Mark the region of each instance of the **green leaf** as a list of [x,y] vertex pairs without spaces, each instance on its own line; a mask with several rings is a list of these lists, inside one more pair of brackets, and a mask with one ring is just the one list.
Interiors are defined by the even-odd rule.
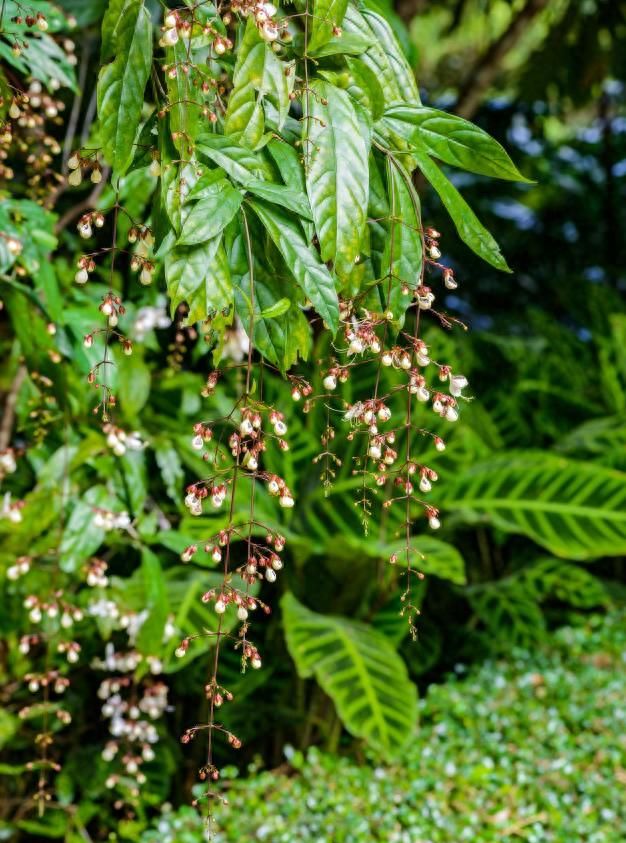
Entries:
[[368,744],[388,758],[392,757],[407,743],[414,733],[417,719],[417,698],[415,686],[410,682],[404,663],[386,637],[365,624],[336,616],[316,614],[298,602],[292,594],[286,593],[281,601],[287,645],[300,675],[304,678],[314,676],[324,690],[331,698],[343,723],[351,733],[366,740]]
[[192,74],[184,71],[194,59],[190,55],[188,41],[180,38],[174,46],[166,50],[166,63],[176,69],[175,75],[165,74],[169,103],[168,113],[173,142],[183,157],[188,157],[185,153],[193,143],[201,124],[202,110],[202,104],[198,100],[198,92],[192,81]]
[[94,518],[94,508],[111,508],[110,496],[104,486],[93,486],[73,507],[69,518],[64,528],[60,548],[60,566],[63,571],[70,572],[75,572],[86,559],[98,550],[104,539],[105,533],[104,528],[97,525]]
[[[427,535],[417,535],[412,538],[409,559],[411,568],[416,572],[420,572],[461,585],[466,583],[465,563],[462,556],[455,546]],[[375,539],[371,536],[346,534],[339,536],[335,535],[323,553],[330,558],[342,558],[349,557],[388,562],[392,554],[397,555],[398,568],[407,567],[407,563],[404,540],[398,539],[389,540]]]
[[151,370],[143,358],[142,349],[134,349],[133,355],[116,354],[117,380],[117,391],[122,411],[127,418],[135,419],[145,405],[150,395],[151,383]]
[[462,168],[467,171],[492,177],[515,181],[529,181],[518,170],[503,147],[487,133],[469,121],[437,109],[413,105],[395,105],[385,111],[383,123],[422,151],[450,165]]
[[182,301],[186,301],[189,307],[188,322],[204,321],[209,315],[228,314],[232,310],[233,289],[225,253],[219,236],[208,241],[191,247],[178,246],[165,257],[165,274],[172,313]]
[[438,194],[451,217],[460,237],[478,256],[497,269],[507,272],[511,271],[501,253],[499,246],[493,237],[478,219],[472,210],[452,184],[435,163],[424,153],[413,150],[420,169]]
[[513,576],[531,591],[540,602],[552,597],[579,609],[591,609],[598,606],[608,606],[609,596],[601,580],[579,566],[554,558],[545,558],[537,561]]
[[232,219],[239,209],[243,197],[240,191],[235,189],[228,180],[224,179],[213,185],[214,190],[192,206],[182,225],[181,235],[178,241],[178,246],[190,246],[200,244],[210,240],[219,235]]
[[497,583],[466,592],[473,609],[485,626],[489,637],[489,644],[494,649],[508,652],[512,646],[527,648],[532,647],[545,633],[545,623],[542,612],[532,593],[527,592],[511,583],[503,584]]
[[[300,358],[307,360],[311,345],[311,332],[309,324],[296,299],[284,298],[284,292],[288,289],[293,297],[294,291],[299,298],[302,294],[285,278],[280,276],[274,271],[268,272],[260,261],[255,261],[254,270],[254,347],[271,363],[278,367],[284,373]],[[237,306],[238,314],[244,326],[248,326],[250,322],[250,282],[248,272],[241,279],[237,294]],[[276,308],[278,304],[287,306],[281,315]]]
[[404,319],[404,314],[411,301],[411,295],[402,294],[402,287],[405,283],[412,291],[419,285],[422,271],[423,257],[421,234],[421,219],[419,215],[419,198],[393,164],[387,163],[387,190],[389,197],[389,219],[388,230],[381,262],[381,273],[388,277],[381,285],[387,308],[393,313],[395,321],[401,324]]
[[272,49],[271,45],[261,38],[253,18],[249,18],[233,75],[234,86],[229,98],[224,125],[224,133],[230,135],[237,134],[239,142],[244,146],[254,149],[260,144],[265,128],[264,102],[266,98],[276,107],[278,114],[278,124],[276,128],[280,130],[288,114],[290,102],[289,96],[295,77],[292,66],[281,61]]
[[275,184],[260,180],[251,179],[245,183],[246,190],[261,198],[287,209],[308,220],[312,219],[312,212],[306,196],[298,191],[286,186]]
[[361,59],[372,71],[378,80],[384,92],[387,105],[406,102],[415,103],[420,101],[415,77],[391,28],[385,19],[375,12],[367,10],[362,12],[352,5],[348,5],[343,26],[345,34],[356,34],[370,40],[374,35],[374,41],[367,51],[361,55]]
[[148,612],[148,616],[141,626],[136,641],[136,646],[141,653],[158,655],[161,651],[164,628],[169,614],[169,608],[165,582],[160,562],[158,556],[147,547],[142,547],[141,554],[141,571],[144,588],[144,603],[143,608]]
[[[287,186],[297,193],[305,193],[306,189],[304,171],[300,157],[297,151],[288,143],[281,139],[275,138],[270,141],[267,147],[268,150],[275,161],[281,176]],[[307,205],[310,215],[310,208],[307,201]]]
[[372,33],[363,34],[355,32],[343,32],[341,36],[335,36],[329,39],[326,43],[309,53],[312,57],[317,59],[337,55],[342,56],[355,55],[359,56],[366,52],[371,47],[376,44],[376,40]]
[[100,132],[104,156],[111,164],[115,173],[122,176],[132,160],[134,150],[133,146],[141,118],[145,86],[150,72],[152,59],[152,25],[149,13],[140,0],[128,3],[122,11],[115,32],[115,59],[100,70],[97,86],[97,97]]
[[337,273],[342,280],[350,274],[359,255],[365,226],[369,191],[368,143],[354,105],[346,92],[322,80],[311,82],[312,95],[309,99],[310,114],[305,115],[303,142],[308,153],[308,167],[305,168],[307,191],[319,240],[322,260],[334,262]]
[[291,306],[291,301],[287,298],[281,298],[276,301],[273,304],[266,307],[259,313],[259,316],[264,319],[274,319],[284,314]]
[[529,452],[513,452],[505,456],[484,461],[442,485],[437,502],[445,512],[456,513],[466,520],[490,522],[507,532],[524,534],[559,557],[583,560],[626,553],[626,474],[588,463],[574,462],[545,453]]
[[314,0],[313,9],[313,15],[311,20],[308,47],[308,52],[312,54],[329,41],[333,34],[333,28],[341,26],[348,4],[348,0]]
[[156,461],[161,473],[162,479],[169,497],[175,502],[180,501],[180,494],[184,477],[184,473],[181,460],[177,450],[168,440],[154,442],[154,453]]
[[246,149],[230,137],[208,134],[198,137],[196,150],[207,157],[220,167],[233,179],[243,185],[252,178],[274,182],[272,169],[262,155]]
[[261,201],[251,201],[250,205],[257,215],[274,243],[282,255],[289,270],[317,311],[333,333],[338,329],[339,311],[338,299],[332,276],[317,254],[307,243],[296,222],[291,218]]
[[132,0],[108,0],[106,8],[102,19],[101,32],[101,62],[104,63],[113,58],[115,54],[115,47],[117,40],[117,31],[120,23],[123,19],[123,13],[126,6],[131,4]]

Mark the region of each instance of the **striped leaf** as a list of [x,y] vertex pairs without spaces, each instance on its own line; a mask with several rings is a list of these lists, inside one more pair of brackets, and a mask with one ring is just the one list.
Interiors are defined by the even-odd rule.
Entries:
[[509,532],[526,535],[559,557],[581,560],[626,553],[626,474],[592,464],[566,460],[549,454],[533,452],[519,452],[482,462],[458,476],[456,483],[449,478],[436,501],[446,512],[458,512],[463,518],[487,521]]
[[296,665],[299,675],[304,678],[314,676],[325,692],[330,696],[345,727],[353,734],[364,739],[368,744],[388,758],[392,756],[407,743],[414,731],[417,718],[417,698],[415,686],[409,680],[405,664],[386,637],[365,624],[336,616],[316,614],[300,604],[292,594],[286,593],[281,602],[288,649]]

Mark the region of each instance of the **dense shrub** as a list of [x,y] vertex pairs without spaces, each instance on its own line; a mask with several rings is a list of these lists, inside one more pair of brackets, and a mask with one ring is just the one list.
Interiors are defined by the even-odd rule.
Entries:
[[[476,843],[526,841],[530,843],[620,843],[626,818],[626,739],[622,730],[626,711],[626,617],[620,613],[593,619],[579,628],[564,628],[554,635],[550,646],[537,652],[515,650],[506,660],[490,661],[466,674],[462,668],[444,684],[432,686],[420,705],[420,729],[398,765],[388,766],[372,763],[362,765],[312,749],[306,755],[287,747],[284,768],[233,783],[228,792],[230,807],[217,816],[223,827],[216,841],[270,841],[274,843],[367,843],[378,840],[388,843]],[[144,834],[143,843],[192,843],[202,838],[202,825],[189,809],[163,814],[157,831]]]

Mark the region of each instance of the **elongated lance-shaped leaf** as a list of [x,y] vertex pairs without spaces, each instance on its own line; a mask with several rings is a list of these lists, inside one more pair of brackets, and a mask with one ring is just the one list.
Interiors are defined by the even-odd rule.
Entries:
[[272,206],[256,199],[249,203],[257,215],[284,259],[289,270],[318,313],[324,320],[333,333],[338,329],[339,311],[338,299],[332,276],[313,248],[307,243],[298,225],[293,219]]
[[[389,23],[377,12],[370,10],[363,10],[363,17],[369,30],[374,34],[380,51],[375,64],[381,66],[383,56],[393,82],[393,89],[398,92],[394,99],[399,102],[420,103],[420,98],[415,75],[407,60],[403,51]],[[368,61],[373,51],[369,50],[363,57],[364,61]],[[386,99],[390,105],[392,100]]]
[[196,102],[197,92],[193,85],[191,73],[184,73],[183,68],[188,67],[190,62],[188,41],[179,39],[173,47],[167,49],[166,53],[167,63],[177,71],[174,75],[165,74],[169,103],[168,111],[172,140],[178,150],[182,154],[192,145],[201,125],[202,103]]
[[313,52],[328,42],[332,36],[334,28],[341,26],[348,4],[348,0],[314,0],[313,9],[313,15],[310,24],[310,32],[308,46],[309,52]]
[[233,187],[227,179],[223,179],[212,184],[210,192],[192,206],[182,225],[182,230],[178,245],[193,245],[207,241],[217,236],[226,227],[238,210],[242,201],[242,193]]
[[133,146],[141,118],[144,93],[152,62],[152,25],[150,15],[141,0],[126,4],[120,11],[121,18],[113,32],[115,51],[115,57],[112,62],[101,69],[97,85],[97,102],[100,125],[100,133],[105,159],[110,162],[116,175],[122,175],[130,163],[134,151]]
[[460,237],[477,255],[497,269],[507,272],[511,272],[496,241],[490,233],[482,224],[454,186],[427,154],[413,149],[419,168],[438,194],[451,217]]
[[182,301],[188,302],[189,310],[188,319],[190,323],[205,320],[208,315],[230,315],[228,321],[232,321],[233,288],[226,258],[219,236],[194,246],[177,246],[165,256],[165,274],[172,313]]
[[333,261],[339,278],[344,278],[349,275],[360,252],[365,225],[369,191],[368,147],[359,116],[348,94],[325,81],[315,80],[311,85],[311,94],[308,98],[309,112],[305,114],[303,142],[305,146],[306,184],[323,261]]
[[450,479],[440,489],[437,500],[444,512],[457,513],[471,521],[482,520],[493,524],[509,532],[526,535],[559,557],[582,560],[626,553],[626,474],[601,467],[594,464],[571,461],[547,454],[534,452],[514,452],[504,457],[489,459],[460,474],[455,480]]
[[382,288],[387,308],[393,315],[394,322],[403,322],[405,312],[411,301],[411,295],[402,292],[402,288],[407,285],[412,291],[420,284],[422,270],[423,256],[419,199],[410,182],[410,177],[404,178],[395,165],[387,161],[387,187],[390,205],[388,231],[382,259],[382,273],[387,273]]
[[295,76],[292,66],[281,61],[276,55],[269,44],[260,37],[254,21],[251,17],[248,21],[241,52],[238,57],[233,77],[234,87],[231,93],[225,118],[225,133],[231,135],[237,134],[242,145],[254,148],[261,142],[265,128],[264,100],[266,96],[276,107],[278,114],[278,124],[276,128],[280,130],[287,116],[290,102],[289,97]]
[[392,127],[393,131],[403,137],[411,144],[446,163],[468,171],[492,177],[516,181],[528,181],[519,171],[502,146],[486,132],[469,121],[437,109],[414,105],[396,105],[387,109],[384,116],[383,125]]
[[410,682],[405,665],[391,643],[384,635],[363,623],[332,615],[321,615],[309,610],[288,592],[281,602],[288,649],[302,678],[314,676],[325,692],[330,696],[345,727],[353,734],[364,739],[387,758],[391,757],[407,743],[416,728],[417,712],[417,698],[415,686]]
[[250,309],[254,306],[254,346],[266,359],[283,371],[287,371],[300,358],[307,360],[311,345],[311,330],[305,315],[299,306],[298,301],[302,296],[300,289],[291,284],[289,289],[284,278],[280,278],[274,271],[268,272],[260,261],[254,261],[254,300],[251,295],[249,271],[242,278],[236,289],[236,309],[243,326],[250,325]]
[[272,168],[260,153],[255,153],[243,147],[230,137],[213,134],[204,134],[197,138],[196,151],[200,154],[208,158],[225,171],[231,178],[243,185],[251,178],[263,179],[271,182],[275,180]]
[[261,198],[273,203],[285,209],[292,211],[304,219],[309,220],[313,217],[306,195],[300,192],[284,185],[279,185],[256,179],[251,179],[245,183],[246,190]]

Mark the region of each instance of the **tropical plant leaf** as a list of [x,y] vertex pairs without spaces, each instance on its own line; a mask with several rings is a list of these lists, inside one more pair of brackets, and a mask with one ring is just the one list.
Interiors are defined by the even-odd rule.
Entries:
[[421,277],[423,258],[419,197],[412,187],[393,164],[387,163],[387,189],[389,205],[389,219],[388,230],[381,262],[381,274],[388,279],[383,283],[386,309],[393,313],[394,321],[399,324],[403,323],[404,314],[411,301],[411,295],[402,293],[402,286],[407,285],[411,291],[419,285]]
[[626,475],[589,463],[574,462],[544,453],[532,452],[513,453],[487,460],[449,480],[440,490],[438,502],[447,511],[457,513],[464,518],[487,521],[509,532],[526,535],[556,555],[565,558],[581,560],[626,553]]
[[[287,370],[300,358],[307,360],[311,345],[311,331],[308,322],[297,301],[289,298],[279,298],[281,292],[288,288],[283,279],[272,273],[267,272],[261,263],[256,260],[254,272],[254,344],[264,357],[283,371]],[[252,304],[250,286],[250,276],[247,272],[242,278],[237,289],[237,311],[243,325],[247,326],[250,321],[250,309]],[[277,310],[276,305],[282,302],[282,307]]]
[[165,272],[172,313],[182,301],[186,301],[189,307],[188,322],[204,321],[209,315],[232,316],[233,290],[227,259],[219,236],[192,247],[178,246],[168,253],[165,259]]
[[552,597],[577,608],[588,609],[598,606],[607,606],[610,600],[602,581],[580,566],[555,558],[546,558],[538,560],[514,575],[540,602]]
[[250,192],[259,197],[289,210],[306,219],[312,219],[312,213],[307,197],[297,190],[283,185],[275,184],[256,179],[249,179],[245,184],[245,189]]
[[165,76],[169,100],[168,110],[172,141],[182,155],[192,144],[199,130],[202,105],[195,102],[197,94],[192,82],[192,78],[188,72],[184,72],[184,68],[188,67],[190,61],[189,42],[180,38],[175,45],[167,50],[167,64],[174,67],[176,73],[172,74],[166,73]]
[[422,151],[441,160],[445,163],[475,173],[498,178],[516,181],[528,181],[518,170],[503,147],[485,131],[467,120],[434,108],[407,104],[393,106],[387,109],[382,122]]
[[203,243],[212,239],[219,235],[232,219],[237,212],[242,202],[242,193],[234,188],[228,180],[224,179],[212,185],[213,190],[197,202],[189,211],[183,223],[180,237],[178,241],[178,246],[191,246]]
[[545,621],[541,610],[533,594],[511,584],[504,585],[496,583],[495,584],[466,592],[473,609],[486,628],[489,635],[490,646],[497,650],[508,649],[512,646],[528,648],[534,645],[545,633]]
[[406,744],[414,732],[417,718],[417,698],[415,686],[409,680],[405,665],[385,636],[365,624],[336,616],[317,614],[306,608],[292,594],[286,593],[281,601],[287,645],[300,675],[304,678],[314,676],[324,690],[331,698],[343,723],[351,733],[364,739],[387,758],[391,757]]
[[438,194],[452,219],[460,237],[477,255],[497,269],[507,272],[511,271],[506,262],[495,239],[483,225],[453,185],[434,162],[424,153],[412,150],[424,175]]
[[308,52],[313,53],[328,42],[333,34],[334,27],[341,27],[348,4],[348,0],[315,0],[313,7],[313,15],[311,20],[309,41],[308,42]]
[[310,247],[293,219],[261,201],[251,201],[250,204],[285,260],[288,268],[319,314],[325,321],[331,331],[336,332],[338,325],[339,311],[337,295],[332,277],[326,267],[320,260],[316,252]]
[[144,603],[143,608],[148,611],[148,616],[142,624],[136,639],[136,645],[141,653],[159,655],[162,649],[162,642],[165,625],[169,614],[169,607],[164,576],[158,556],[147,547],[143,547],[141,553],[141,571],[144,587]]
[[311,83],[312,95],[309,99],[310,112],[305,116],[304,129],[305,158],[308,164],[306,171],[306,185],[323,261],[334,261],[336,271],[341,279],[349,275],[360,252],[365,228],[369,189],[368,143],[363,135],[362,125],[349,95],[328,82],[317,80]]
[[234,87],[229,98],[225,119],[224,130],[226,134],[237,135],[239,142],[244,146],[254,149],[261,143],[265,127],[264,99],[268,98],[276,107],[278,114],[278,131],[282,128],[289,109],[289,96],[295,76],[290,70],[290,66],[281,61],[272,49],[270,44],[261,38],[254,20],[249,18],[243,42],[239,51],[233,78]]
[[[413,103],[420,103],[420,98],[415,75],[388,21],[375,11],[367,9],[363,11],[363,17],[369,30],[374,34],[376,42],[394,81],[393,87],[397,92],[397,96],[390,98],[386,96],[387,104],[391,105],[394,100]],[[381,62],[379,57],[376,63],[380,69]],[[364,60],[371,55],[372,51],[368,51]],[[376,72],[376,66],[371,68]]]
[[133,0],[120,9],[120,18],[114,30],[114,59],[100,70],[97,86],[97,99],[101,141],[104,155],[118,175],[123,175],[132,160],[134,150],[133,146],[141,118],[144,90],[150,71],[152,59],[152,24],[150,15],[141,0]]
[[204,134],[198,137],[196,147],[197,152],[207,157],[226,172],[233,179],[243,185],[250,179],[262,179],[270,182],[275,181],[272,168],[260,153],[256,153],[243,147],[230,137],[212,134]]

